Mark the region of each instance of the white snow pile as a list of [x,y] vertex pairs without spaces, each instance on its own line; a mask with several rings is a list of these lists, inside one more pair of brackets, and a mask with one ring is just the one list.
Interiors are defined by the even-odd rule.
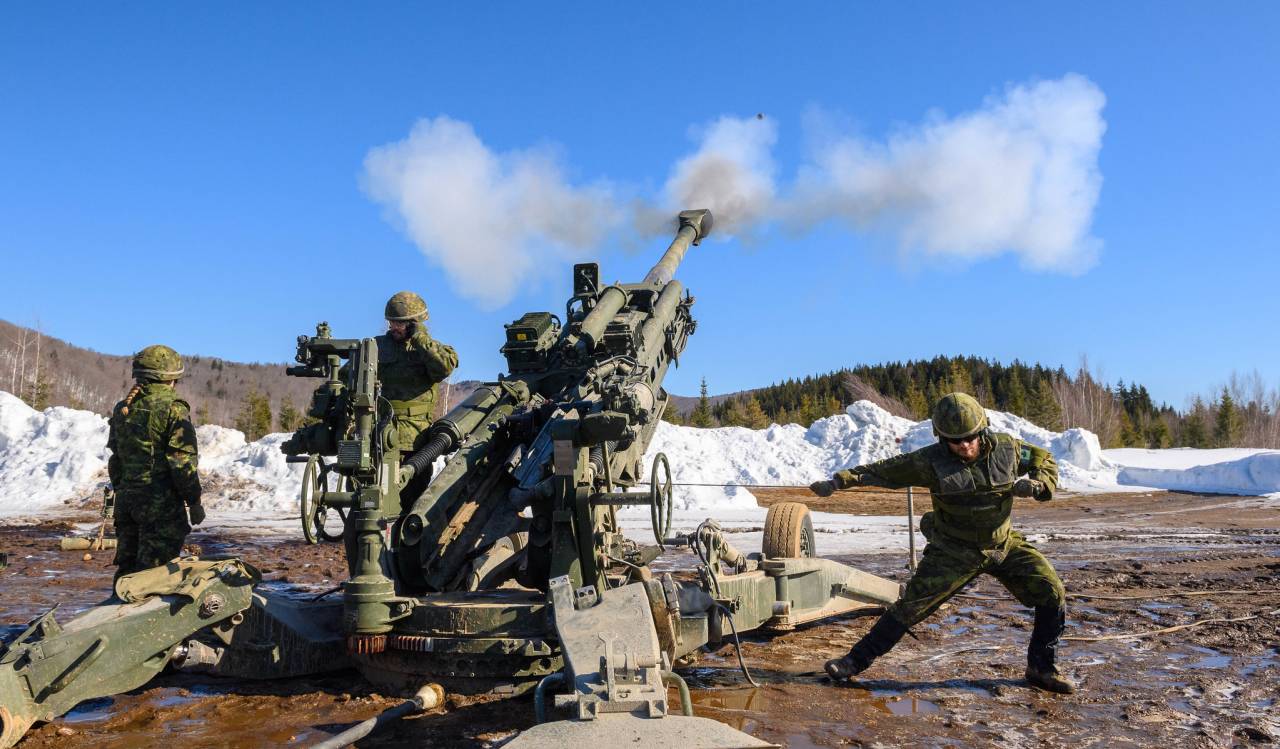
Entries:
[[[14,396],[0,390],[0,517],[42,514],[62,508],[66,501],[91,492],[106,480],[108,420],[91,412],[55,406],[39,413]],[[249,444],[240,431],[207,424],[196,429],[200,453],[199,468],[205,488],[204,502],[211,507],[240,512],[293,511],[300,484],[301,466],[286,463],[278,446],[288,435],[274,434]]]
[[[676,484],[715,484],[703,487],[677,487],[677,517],[700,518],[713,514],[756,523],[763,515],[748,487],[755,485],[807,485],[840,469],[885,458],[933,443],[931,424],[896,417],[866,401],[858,401],[838,415],[819,420],[807,429],[797,425],[775,425],[759,431],[744,428],[696,429],[661,423],[645,459],[649,466],[658,452],[668,455]],[[1075,491],[1112,491],[1156,488],[1238,494],[1280,494],[1280,450],[1101,450],[1096,436],[1082,428],[1053,433],[1016,416],[988,410],[991,427],[1052,451],[1058,461],[1062,488]],[[0,517],[42,514],[62,509],[67,501],[93,492],[106,478],[107,420],[90,412],[58,407],[36,412],[13,395],[0,391]],[[217,426],[199,426],[200,470],[213,517],[261,518],[265,514],[291,517],[295,514],[302,466],[286,463],[278,447],[287,435],[277,433],[248,444],[240,431]],[[645,508],[634,508],[626,515],[647,518]]]
[[[746,485],[782,485],[801,486],[828,477],[836,471],[918,449],[936,441],[930,420],[919,422],[897,417],[868,401],[858,401],[847,408],[845,413],[818,420],[807,429],[798,425],[775,425],[760,431],[737,427],[698,429],[661,424],[645,458],[650,464],[659,451],[668,455],[676,484],[734,484],[727,487],[678,487],[675,498],[677,514],[697,514],[709,509],[754,508],[757,504]],[[1096,436],[1084,429],[1071,429],[1061,433],[1049,432],[1022,418],[1001,412],[987,411],[992,428],[1052,451],[1058,462],[1063,488],[1079,491],[1119,490],[1115,467],[1104,459]]]
[[106,466],[107,419],[90,412],[58,407],[35,411],[14,395],[0,391],[0,516],[25,514],[55,506],[96,482]]
[[1227,494],[1280,495],[1280,451],[1232,448],[1215,450],[1182,448],[1163,450],[1114,449],[1106,451],[1107,458],[1120,464],[1118,482],[1125,485],[1140,485],[1178,491]]

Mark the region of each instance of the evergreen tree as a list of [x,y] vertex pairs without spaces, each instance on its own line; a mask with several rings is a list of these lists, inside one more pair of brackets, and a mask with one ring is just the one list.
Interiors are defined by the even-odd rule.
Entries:
[[911,412],[914,418],[923,420],[928,417],[929,411],[929,403],[924,393],[913,379],[908,381],[908,384],[904,394],[903,400]]
[[746,401],[743,411],[745,426],[752,429],[763,429],[770,426],[770,421],[761,406],[758,400],[754,397],[748,397]]
[[48,380],[44,371],[40,371],[35,380],[28,386],[26,395],[23,399],[29,406],[38,411],[43,411],[51,405],[52,383]]
[[722,426],[746,426],[746,418],[741,399],[735,398],[725,403],[725,407],[718,416]]
[[1019,416],[1026,417],[1028,413],[1027,393],[1016,370],[1010,371],[1009,382],[1005,394],[1005,402],[1002,407],[1009,412]]
[[277,418],[278,423],[281,430],[287,432],[292,432],[302,424],[302,415],[294,405],[290,396],[286,395],[282,399]]
[[969,370],[961,359],[957,358],[951,362],[947,381],[947,385],[949,392],[961,392],[974,395],[974,385]]
[[801,396],[798,415],[800,424],[807,427],[811,425],[820,417],[818,407],[812,395],[806,392]]
[[828,416],[840,414],[843,410],[839,399],[833,395],[828,395],[824,400],[822,411],[824,416]]
[[1182,446],[1199,448],[1208,447],[1208,440],[1204,418],[1205,407],[1203,402],[1198,396],[1194,402],[1191,410],[1184,420],[1180,442]]
[[1113,445],[1117,447],[1138,447],[1145,446],[1146,441],[1143,435],[1135,426],[1128,412],[1122,409],[1120,413],[1121,426],[1119,431],[1115,438],[1118,444]]
[[1235,446],[1239,443],[1243,429],[1243,420],[1238,408],[1226,387],[1224,387],[1218,405],[1214,433],[1214,441],[1217,447],[1230,447]]
[[691,414],[689,422],[691,426],[702,428],[708,428],[713,426],[714,422],[708,395],[708,388],[705,376],[701,380],[699,402]]
[[662,420],[672,424],[681,426],[685,424],[685,420],[679,412],[674,401],[670,401],[662,413]]
[[1057,431],[1063,428],[1062,421],[1062,410],[1048,378],[1041,378],[1037,382],[1029,403],[1027,418],[1037,425],[1049,430]]
[[1170,447],[1171,442],[1170,431],[1168,425],[1164,419],[1159,417],[1152,420],[1146,431],[1147,446],[1150,448],[1158,449]]
[[235,427],[244,433],[247,441],[256,441],[270,432],[272,423],[272,416],[268,397],[251,388],[245,395],[241,403],[241,409],[235,420]]

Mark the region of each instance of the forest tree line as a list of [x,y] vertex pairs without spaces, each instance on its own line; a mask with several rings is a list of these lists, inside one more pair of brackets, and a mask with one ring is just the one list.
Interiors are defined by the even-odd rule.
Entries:
[[1280,392],[1255,372],[1248,376],[1232,375],[1220,390],[1193,397],[1182,411],[1166,403],[1156,404],[1144,385],[1119,381],[1113,385],[1103,381],[1083,358],[1075,372],[1019,362],[1004,364],[977,357],[939,356],[933,359],[858,366],[825,374],[793,379],[710,403],[705,378],[699,399],[685,415],[670,409],[663,415],[668,421],[700,427],[739,426],[762,429],[772,423],[810,425],[815,420],[838,413],[855,400],[870,400],[895,415],[916,420],[928,419],[931,405],[946,392],[968,392],[989,408],[1012,413],[1053,431],[1080,426],[1097,434],[1104,447],[1245,447],[1280,448]]

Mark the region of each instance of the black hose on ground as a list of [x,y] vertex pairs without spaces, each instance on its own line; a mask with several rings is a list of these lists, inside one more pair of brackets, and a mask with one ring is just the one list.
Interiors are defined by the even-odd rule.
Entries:
[[313,745],[310,749],[342,749],[367,736],[379,728],[412,713],[421,712],[438,706],[443,703],[444,690],[437,684],[429,684],[422,687],[414,697],[350,728],[320,743]]

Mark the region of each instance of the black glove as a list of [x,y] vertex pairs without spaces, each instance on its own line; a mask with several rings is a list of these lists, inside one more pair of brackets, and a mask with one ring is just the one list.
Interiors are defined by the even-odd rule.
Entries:
[[205,520],[206,514],[201,504],[197,503],[189,505],[188,512],[190,520],[190,524],[194,526],[199,525]]
[[1017,480],[1012,489],[1013,496],[1018,497],[1034,497],[1038,499],[1040,495],[1044,493],[1046,487],[1043,482],[1034,479],[1025,478]]
[[830,497],[836,490],[836,485],[834,481],[830,480],[822,480],[811,483],[809,487],[814,494],[820,497]]

